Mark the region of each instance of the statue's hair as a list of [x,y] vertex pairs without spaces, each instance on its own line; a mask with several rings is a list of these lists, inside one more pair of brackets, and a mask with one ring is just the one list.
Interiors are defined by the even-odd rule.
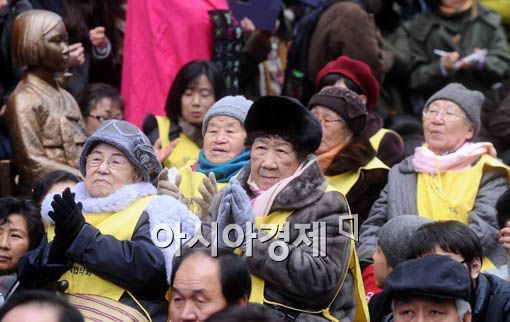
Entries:
[[51,31],[62,19],[60,16],[52,12],[44,10],[29,10],[19,15],[15,20],[12,31],[12,53],[13,63],[19,66],[23,65],[30,66],[34,66],[39,65],[44,56],[44,35]]

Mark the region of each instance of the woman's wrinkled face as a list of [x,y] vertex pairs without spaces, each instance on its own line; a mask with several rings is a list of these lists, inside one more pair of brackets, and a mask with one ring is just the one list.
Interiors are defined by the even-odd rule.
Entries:
[[296,152],[291,143],[277,136],[272,136],[268,137],[260,137],[256,138],[250,150],[251,164],[251,177],[260,189],[265,190],[269,189],[275,184],[284,179],[293,175],[300,163]]
[[217,164],[222,164],[230,161],[239,155],[244,149],[244,142],[246,138],[246,132],[242,124],[238,119],[228,116],[214,116],[209,120],[204,138],[204,142],[203,147],[205,156],[208,161]]
[[467,141],[473,138],[474,131],[467,118],[464,112],[458,105],[451,101],[447,100],[436,100],[429,104],[423,113],[424,138],[427,145],[430,150],[439,155],[452,152],[458,149]]
[[68,35],[64,25],[61,19],[52,29],[43,35],[44,51],[44,57],[41,57],[40,62],[42,66],[53,71],[57,72],[61,72],[66,70],[70,55],[68,51]]
[[86,166],[86,172],[84,184],[89,194],[93,197],[106,197],[120,188],[126,185],[138,182],[142,180],[141,176],[126,156],[118,149],[106,143],[100,143],[95,147],[87,157]]
[[215,103],[215,94],[211,83],[205,75],[201,75],[195,80],[190,83],[181,98],[181,115],[184,121],[196,126],[200,126],[207,111]]
[[315,152],[318,155],[325,153],[340,145],[348,143],[352,138],[352,133],[346,124],[337,113],[325,107],[319,105],[312,108],[311,112],[320,122],[322,130],[322,138],[320,146]]

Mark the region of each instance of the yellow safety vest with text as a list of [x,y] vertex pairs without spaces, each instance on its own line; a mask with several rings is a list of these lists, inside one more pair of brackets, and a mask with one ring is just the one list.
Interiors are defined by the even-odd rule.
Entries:
[[[166,168],[175,167],[178,169],[184,166],[189,161],[198,159],[200,150],[200,147],[188,137],[188,136],[181,132],[179,135],[179,142],[175,148],[169,156],[163,163]],[[161,116],[156,116],[159,132],[159,137],[163,148],[170,144],[169,135],[171,123],[167,117]]]
[[[485,166],[500,169],[510,174],[510,168],[497,159],[487,155],[483,155],[475,165],[468,169],[461,171],[450,171],[436,174],[418,173],[417,180],[417,207],[419,215],[430,219],[434,221],[457,220],[467,225],[469,221],[469,214],[473,209]],[[494,266],[488,258],[484,258],[482,270],[492,269]]]
[[[315,311],[304,310],[268,300],[264,296],[264,291],[265,283],[263,279],[255,275],[251,274],[252,284],[252,290],[250,296],[250,302],[262,304],[266,303],[279,306],[296,311],[310,314],[321,315],[332,322],[338,322],[339,320],[331,314],[330,309],[343,286],[347,273],[346,271],[338,287],[336,294],[326,308]],[[359,262],[356,251],[354,239],[351,239],[351,251],[349,261],[349,270],[353,276],[355,289],[354,294],[356,301],[356,309],[354,322],[365,322],[369,321],[369,315]],[[286,211],[282,210],[271,213],[267,216],[256,216],[257,228],[260,229],[262,225],[266,228],[273,227],[279,231],[288,218],[292,213],[292,211]],[[338,191],[331,187],[327,187],[326,192],[331,191]],[[279,238],[277,233],[274,238]]]
[[[115,213],[84,214],[84,217],[87,223],[95,227],[103,234],[107,234],[112,236],[119,240],[131,240],[135,228],[142,213],[149,203],[155,196],[146,196],[137,200],[125,209]],[[118,301],[126,290],[123,288],[96,275],[78,263],[74,263],[72,267],[61,276],[59,280],[66,280],[69,286],[65,293],[73,294],[77,293],[99,295]],[[54,239],[54,225],[48,226],[48,241]],[[111,254],[112,257],[117,254]]]

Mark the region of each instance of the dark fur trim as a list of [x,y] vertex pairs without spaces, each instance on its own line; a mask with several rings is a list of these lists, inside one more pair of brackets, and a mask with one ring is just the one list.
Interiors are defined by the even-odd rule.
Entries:
[[325,171],[325,175],[332,176],[340,174],[360,167],[361,166],[365,165],[376,156],[376,152],[367,138],[363,137],[355,138],[335,156],[329,168]]

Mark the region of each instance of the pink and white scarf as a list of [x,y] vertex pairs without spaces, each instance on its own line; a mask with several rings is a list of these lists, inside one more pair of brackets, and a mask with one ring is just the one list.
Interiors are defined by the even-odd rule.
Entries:
[[247,182],[249,186],[251,191],[257,195],[251,202],[253,207],[254,214],[257,216],[267,216],[271,210],[274,201],[280,192],[294,179],[299,176],[310,166],[316,161],[315,157],[312,158],[307,158],[296,170],[292,175],[280,181],[267,190],[261,190],[258,186],[253,180],[250,173],[250,175]]
[[417,147],[412,161],[414,169],[417,172],[434,174],[435,173],[442,173],[448,171],[461,171],[470,168],[472,164],[484,154],[489,154],[495,157],[497,154],[495,149],[491,143],[487,142],[473,143],[467,142],[454,152],[444,155],[437,155],[425,146]]

